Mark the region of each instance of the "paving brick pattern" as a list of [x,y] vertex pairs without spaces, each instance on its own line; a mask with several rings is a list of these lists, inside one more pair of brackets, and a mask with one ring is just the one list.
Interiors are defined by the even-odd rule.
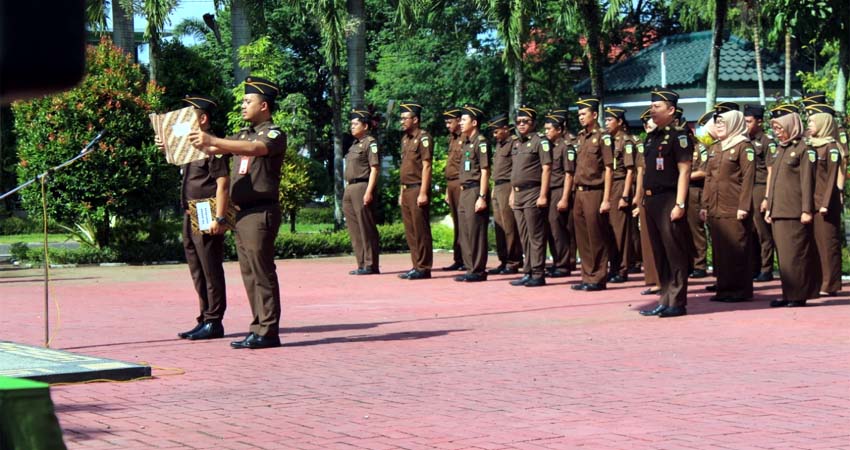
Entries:
[[[472,285],[453,282],[454,273],[434,272],[435,280],[403,281],[394,276],[409,267],[408,255],[382,256],[382,276],[348,277],[353,258],[278,261],[284,304],[284,348],[254,351],[230,349],[227,341],[241,337],[251,318],[236,263],[227,263],[229,307],[224,325],[230,339],[201,342],[180,341],[174,334],[192,325],[196,307],[186,265],[55,270],[52,297],[59,302],[60,320],[51,346],[90,355],[153,364],[155,379],[132,382],[53,386],[52,393],[67,444],[71,449],[185,448],[198,449],[637,449],[829,449],[850,447],[850,296],[822,299],[805,309],[768,309],[767,302],[779,294],[778,282],[757,286],[757,300],[737,305],[712,304],[703,288],[709,279],[693,283],[688,316],[674,319],[643,318],[634,311],[653,300],[639,295],[642,277],[603,292],[581,293],[567,289],[578,278],[556,279],[544,288],[511,287],[505,275]],[[1,271],[0,276],[0,338],[36,345],[41,341],[42,290],[37,271]],[[435,266],[450,264],[448,254],[435,257]]]

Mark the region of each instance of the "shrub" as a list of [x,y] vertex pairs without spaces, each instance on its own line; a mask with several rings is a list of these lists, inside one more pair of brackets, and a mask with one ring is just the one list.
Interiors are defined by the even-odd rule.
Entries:
[[298,216],[298,222],[305,224],[333,224],[334,220],[334,211],[332,207],[326,207],[307,207],[299,211]]

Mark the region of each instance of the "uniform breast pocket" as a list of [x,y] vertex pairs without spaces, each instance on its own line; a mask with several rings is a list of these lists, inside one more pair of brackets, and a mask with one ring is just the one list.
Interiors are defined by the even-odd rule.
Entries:
[[784,162],[791,167],[795,167],[799,166],[801,160],[797,157],[790,157]]

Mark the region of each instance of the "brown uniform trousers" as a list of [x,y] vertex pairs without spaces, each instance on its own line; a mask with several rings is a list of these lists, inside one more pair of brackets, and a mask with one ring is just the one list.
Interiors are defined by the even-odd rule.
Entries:
[[[669,126],[662,128],[658,128],[648,135],[644,153],[645,173],[644,179],[646,216],[646,224],[661,288],[659,303],[668,307],[687,306],[688,273],[691,260],[691,252],[690,233],[686,219],[670,221],[671,210],[676,206],[678,171],[677,163],[692,161],[693,155],[693,143],[684,131]],[[659,157],[663,162],[659,163]]]
[[[842,206],[840,202],[840,193],[837,187],[837,179],[841,164],[841,154],[835,142],[815,148],[817,160],[815,188],[814,193],[814,227],[815,241],[819,256],[822,274],[821,292],[835,293],[841,290],[841,238],[840,234]],[[821,208],[828,208],[825,215],[818,212]]]
[[497,255],[501,264],[510,269],[519,269],[523,264],[523,250],[518,228],[514,215],[509,203],[511,188],[510,181],[512,162],[511,152],[516,138],[512,136],[504,142],[499,142],[493,156],[493,164],[492,177],[494,184],[491,196],[491,208],[493,213]]
[[278,337],[281,312],[279,284],[274,261],[275,251],[274,243],[281,225],[281,211],[278,197],[282,164],[286,147],[286,136],[269,121],[251,128],[244,129],[231,138],[236,139],[264,142],[268,150],[268,155],[252,157],[235,157],[231,175],[231,200],[240,210],[236,217],[235,231],[236,248],[243,281],[251,308],[253,317],[249,331],[264,337]]
[[514,199],[513,209],[523,246],[525,257],[524,272],[535,279],[544,278],[546,253],[546,210],[537,207],[536,202],[540,195],[542,174],[542,166],[551,165],[552,160],[549,141],[533,132],[516,140],[513,145],[511,183],[513,189]]
[[433,262],[433,251],[430,224],[430,205],[419,206],[417,202],[422,180],[421,175],[424,161],[431,161],[432,143],[429,134],[418,128],[411,136],[406,135],[402,137],[402,160],[400,174],[402,186],[401,200],[402,218],[405,229],[405,235],[411,254],[413,269],[422,272],[430,272]]
[[813,224],[801,224],[800,219],[802,212],[816,213],[813,201],[816,154],[803,140],[796,139],[783,145],[779,144],[777,154],[772,164],[771,186],[769,187],[768,210],[772,224],[772,229],[778,257],[783,299],[787,301],[802,301],[817,298],[822,279],[821,269],[814,240]]
[[634,143],[629,135],[620,130],[613,139],[614,143],[613,148],[613,181],[609,196],[611,208],[609,213],[610,235],[612,239],[610,247],[610,274],[618,274],[623,277],[628,277],[628,271],[634,261],[633,255],[632,222],[631,207],[630,203],[625,209],[619,209],[619,203],[623,196],[625,185],[625,178],[628,170],[634,170]]
[[183,224],[183,246],[187,262],[199,300],[200,313],[197,318],[197,322],[222,321],[226,308],[226,288],[223,267],[224,254],[223,249],[224,235],[194,234],[192,230],[190,216],[185,213]]
[[487,209],[476,213],[475,205],[479,197],[480,189],[481,171],[489,168],[489,157],[490,151],[489,144],[481,133],[477,132],[466,138],[462,147],[462,152],[460,180],[462,189],[458,207],[461,247],[463,254],[463,263],[467,269],[467,274],[487,275],[486,268],[488,253],[487,229],[489,222],[489,215]]
[[576,197],[573,211],[577,244],[581,256],[582,276],[582,283],[605,285],[607,281],[610,237],[607,216],[600,214],[599,209],[603,199],[605,168],[613,165],[612,139],[597,126],[592,131],[582,130],[578,136],[576,173],[575,177]]
[[776,145],[764,132],[760,131],[750,139],[755,149],[755,165],[756,171],[753,192],[753,223],[754,227],[753,240],[753,273],[772,273],[774,264],[774,243],[770,225],[765,222],[764,215],[760,210],[761,204],[766,195],[767,170],[772,156],[776,151]]
[[377,142],[373,136],[366,136],[362,139],[355,141],[349,149],[346,158],[346,171],[345,176],[347,183],[343,197],[343,210],[357,264],[358,269],[364,269],[368,268],[376,272],[379,270],[379,236],[374,218],[374,206],[378,201],[375,197],[369,206],[364,205],[363,197],[367,189],[372,167],[379,167],[380,161]]
[[445,169],[446,187],[446,197],[453,225],[453,260],[455,264],[463,264],[462,248],[460,243],[459,234],[459,219],[458,212],[461,190],[461,183],[459,179],[461,159],[462,155],[461,150],[463,140],[460,134],[452,135],[448,136],[449,140],[446,165]]
[[737,220],[737,211],[742,210],[752,214],[752,193],[755,171],[754,159],[755,153],[750,142],[744,141],[724,151],[718,146],[713,146],[710,151],[704,190],[704,203],[707,210],[714,253],[714,273],[717,281],[716,297],[721,298],[751,299],[753,295],[753,279],[751,271],[742,269],[750,267],[752,223],[750,216],[743,220]]
[[[553,162],[552,162],[546,231],[549,248],[553,260],[552,269],[561,271],[570,272],[570,259],[575,257],[570,248],[571,236],[569,225],[569,217],[571,216],[572,202],[568,202],[568,208],[564,211],[558,211],[558,204],[563,194],[566,174],[574,175],[576,154],[574,147],[565,138],[561,138],[554,142],[551,150]],[[573,261],[573,269],[575,265]]]
[[[639,228],[638,233],[642,258],[645,285],[650,286],[659,285],[657,272],[651,244],[648,232],[645,203],[639,204]],[[644,144],[639,141],[637,145],[636,171],[639,169],[641,172],[645,171]],[[639,177],[644,177],[644,173],[640,173]]]
[[[694,180],[689,183],[687,206],[687,221],[689,228],[691,243],[691,269],[707,270],[707,250],[708,244],[705,223],[700,217],[699,213],[703,206],[704,201],[703,196],[704,180]],[[701,144],[695,142],[695,149],[692,160],[692,171],[705,170],[705,164],[707,160],[707,155],[709,151]]]

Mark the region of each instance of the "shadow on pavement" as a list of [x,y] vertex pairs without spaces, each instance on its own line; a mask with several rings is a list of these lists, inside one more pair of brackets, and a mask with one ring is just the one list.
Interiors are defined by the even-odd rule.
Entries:
[[470,331],[467,329],[455,329],[451,330],[443,330],[425,331],[403,332],[390,333],[381,335],[367,335],[343,337],[335,337],[316,340],[295,342],[284,342],[283,347],[294,347],[333,344],[384,341],[393,341],[416,340],[444,336],[456,332]]

